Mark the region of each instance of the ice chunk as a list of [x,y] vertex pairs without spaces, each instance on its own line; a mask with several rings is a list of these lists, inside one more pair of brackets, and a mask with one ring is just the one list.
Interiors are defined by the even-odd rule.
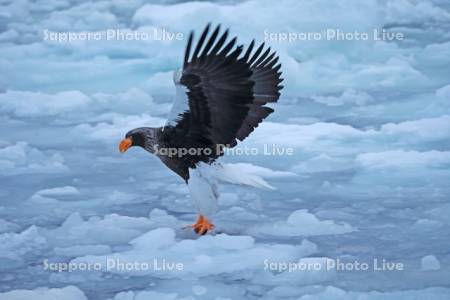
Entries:
[[14,91],[8,91],[8,92],[0,95],[0,101],[3,105],[0,105],[0,111],[9,112],[17,116],[22,117],[49,116],[53,116],[62,113],[72,112],[85,106],[88,106],[91,100],[88,96],[78,91],[66,91],[55,94],[50,94],[30,92]]
[[6,258],[12,260],[22,261],[25,255],[30,253],[35,255],[39,253],[43,249],[47,248],[45,237],[40,234],[37,227],[33,225],[27,229],[19,233],[5,233],[0,235],[0,258]]
[[41,300],[87,300],[87,298],[83,292],[78,287],[74,286],[67,286],[63,288],[54,288],[42,287],[32,290],[15,290],[3,293],[0,293],[0,300],[22,300],[26,299]]
[[109,253],[111,252],[111,248],[109,246],[105,245],[73,245],[75,246],[63,247],[55,247],[54,250],[55,254],[60,256],[75,257],[85,255],[100,255],[104,254]]
[[63,223],[60,227],[49,230],[43,230],[42,234],[46,236],[49,244],[53,246],[65,248],[74,245],[94,245],[99,244],[116,245],[122,243],[126,243],[140,235],[155,225],[148,219],[143,217],[136,218],[127,216],[122,216],[115,214],[106,215],[102,218],[97,218],[93,217],[88,220],[84,220],[79,213],[75,212],[70,215]]
[[123,292],[116,294],[113,300],[148,300],[152,299],[163,300],[173,300],[177,299],[177,294],[175,293],[163,293],[151,291],[138,291],[136,292],[130,291],[126,292]]
[[175,241],[175,233],[173,229],[165,228],[159,228],[146,233],[130,241],[130,244],[139,249],[146,249],[150,250],[153,249],[157,249],[165,246],[172,245]]
[[287,219],[286,221],[280,221],[270,225],[266,224],[254,229],[254,231],[267,235],[276,236],[304,236],[325,235],[342,234],[351,232],[357,230],[347,223],[336,223],[331,220],[319,220],[314,214],[310,213],[306,210],[296,210]]
[[421,270],[423,271],[427,271],[438,270],[441,268],[439,260],[433,255],[426,255],[428,256],[424,256],[421,260]]
[[7,221],[2,219],[0,219],[0,233],[8,232],[13,231],[15,231],[19,229],[20,227],[16,224],[12,222]]
[[68,170],[67,166],[64,163],[64,158],[59,154],[47,154],[34,147],[32,147],[25,142],[19,142],[13,145],[9,145],[0,149],[0,175],[9,176],[23,174],[56,173],[64,172]]
[[368,94],[364,92],[360,92],[353,89],[347,89],[339,96],[327,96],[313,95],[312,98],[314,101],[325,104],[329,106],[339,106],[347,104],[356,105],[360,106],[366,104],[371,101],[372,101],[372,97]]
[[[175,240],[175,233],[173,229],[165,228],[160,228],[148,232],[131,241],[132,249],[105,256],[93,255],[81,257],[72,260],[73,263],[97,263],[102,264],[102,270],[106,272],[139,276],[150,275],[165,278],[169,273],[171,277],[182,278],[186,276],[197,277],[227,273],[240,277],[250,273],[259,274],[264,272],[264,260],[277,261],[292,261],[313,253],[317,250],[316,246],[310,242],[304,241],[300,245],[266,244],[255,244],[253,238],[246,236],[232,236],[224,234],[213,236],[207,236],[194,240]],[[180,263],[182,269],[175,270],[161,269],[163,264]],[[123,263],[131,266],[137,262],[138,267],[127,269],[122,268]],[[104,265],[108,259],[114,259],[109,267]],[[139,267],[142,264],[146,264],[145,268]],[[146,266],[150,263],[150,267]]]
[[192,292],[197,296],[201,296],[206,294],[208,289],[203,286],[198,285],[194,285],[192,288]]
[[406,290],[390,292],[382,292],[374,291],[364,292],[348,291],[332,286],[326,286],[317,291],[308,293],[297,299],[302,300],[311,300],[315,299],[322,300],[338,300],[359,299],[376,300],[381,299],[386,300],[409,299],[423,299],[446,300],[450,294],[450,289],[442,288],[429,288],[418,290]]
[[80,193],[75,187],[71,186],[66,186],[62,187],[59,187],[41,190],[35,193],[35,195],[46,196],[62,196],[75,195],[79,195]]
[[424,152],[397,150],[392,150],[376,153],[366,153],[358,155],[355,161],[365,168],[378,170],[383,169],[400,169],[423,168],[438,168],[442,166],[450,165],[450,151],[439,151],[433,150]]

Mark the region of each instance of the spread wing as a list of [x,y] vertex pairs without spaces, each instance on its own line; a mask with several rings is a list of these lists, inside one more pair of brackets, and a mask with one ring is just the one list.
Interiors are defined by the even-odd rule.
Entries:
[[[221,155],[218,146],[234,147],[237,143],[236,139],[241,140],[245,139],[263,119],[269,115],[274,110],[264,105],[270,102],[276,102],[280,95],[280,64],[276,65],[278,57],[268,49],[264,50],[264,43],[253,52],[254,41],[243,55],[243,46],[236,46],[236,37],[227,42],[228,30],[221,34],[219,25],[209,35],[210,27],[208,23],[194,48],[193,43],[194,37],[192,31],[189,37],[185,53],[183,68],[179,78],[174,80],[177,86],[177,90],[186,91],[186,95],[187,109],[175,115],[173,119],[165,126],[160,140],[165,146],[177,148],[191,148],[212,149],[210,154],[199,154],[189,157],[190,168],[200,161],[209,162]],[[177,109],[184,106],[176,103],[174,105]],[[183,97],[177,97],[177,101],[183,101]]]
[[279,84],[283,81],[280,70],[282,65],[277,63],[279,59],[275,52],[270,53],[270,47],[261,54],[264,49],[264,43],[260,45],[256,51],[252,54],[252,51],[255,43],[252,41],[243,58],[250,67],[252,74],[249,79],[254,82],[253,91],[253,100],[249,107],[249,111],[239,130],[236,135],[237,139],[242,141],[269,115],[274,111],[273,109],[265,106],[268,103],[272,103],[277,102],[280,96],[280,90],[284,87]]

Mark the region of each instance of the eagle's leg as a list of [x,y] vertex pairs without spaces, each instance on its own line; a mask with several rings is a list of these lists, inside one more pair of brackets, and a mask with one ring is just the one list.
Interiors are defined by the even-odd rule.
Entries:
[[203,165],[198,165],[196,169],[189,169],[189,173],[188,188],[192,199],[199,214],[196,223],[188,227],[190,227],[194,229],[196,233],[203,235],[214,228],[210,218],[217,210],[217,200],[218,196],[216,182],[209,174],[203,174],[203,168],[210,166],[205,164]]
[[196,223],[190,226],[192,228],[193,228],[196,233],[202,235],[206,234],[207,232],[212,230],[214,227],[214,225],[204,216],[200,214],[197,219]]

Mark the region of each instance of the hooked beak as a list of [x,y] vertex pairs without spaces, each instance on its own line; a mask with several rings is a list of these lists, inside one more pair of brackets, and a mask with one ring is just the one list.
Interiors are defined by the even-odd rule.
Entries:
[[126,152],[132,145],[132,139],[130,138],[126,138],[122,140],[119,145],[119,151],[122,153]]

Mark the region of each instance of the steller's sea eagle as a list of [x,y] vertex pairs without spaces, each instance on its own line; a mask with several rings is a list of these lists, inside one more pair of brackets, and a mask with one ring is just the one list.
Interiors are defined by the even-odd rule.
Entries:
[[183,178],[187,184],[192,199],[197,207],[199,215],[195,224],[190,226],[199,234],[204,234],[214,227],[210,220],[217,208],[217,180],[233,183],[268,187],[267,183],[257,178],[245,178],[245,171],[231,172],[215,161],[224,153],[224,149],[236,146],[237,140],[242,141],[274,110],[265,104],[276,102],[280,98],[281,82],[281,64],[277,64],[279,57],[262,43],[259,47],[255,47],[255,40],[251,42],[245,52],[242,45],[236,46],[236,37],[228,41],[228,30],[221,34],[219,25],[210,33],[209,23],[193,47],[194,33],[190,33],[185,51],[183,69],[174,72],[174,78],[177,94],[167,125],[158,128],[142,127],[129,131],[118,147],[122,153],[133,146],[139,146],[159,157],[166,166]]

